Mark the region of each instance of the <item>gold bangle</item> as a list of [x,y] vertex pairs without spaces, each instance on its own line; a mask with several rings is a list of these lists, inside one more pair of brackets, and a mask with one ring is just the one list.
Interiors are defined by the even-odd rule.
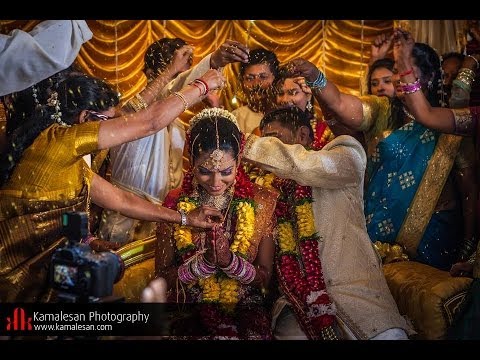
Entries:
[[476,65],[476,69],[479,69],[480,68],[480,64],[478,60],[473,56],[469,54],[469,55],[466,56],[471,58],[475,61]]
[[185,97],[185,95],[180,92],[173,92],[172,94],[177,97],[183,102],[184,108],[184,112],[188,109],[189,105]]
[[139,101],[136,97],[132,97],[128,102],[128,105],[136,112],[138,112],[142,110],[142,107]]
[[137,93],[135,96],[135,97],[138,101],[139,106],[143,109],[145,109],[149,106],[148,105],[140,94],[141,93]]

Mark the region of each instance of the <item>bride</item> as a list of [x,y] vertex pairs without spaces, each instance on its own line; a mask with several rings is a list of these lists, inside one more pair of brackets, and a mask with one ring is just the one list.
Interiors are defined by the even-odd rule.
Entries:
[[271,339],[270,316],[265,306],[265,299],[272,271],[274,244],[272,237],[273,217],[277,194],[272,191],[251,183],[240,165],[244,136],[240,131],[235,117],[228,111],[218,108],[204,109],[191,120],[187,140],[191,166],[184,179],[182,187],[171,191],[164,200],[164,206],[186,213],[202,205],[211,205],[223,213],[223,223],[212,230],[200,231],[186,226],[160,223],[157,230],[156,275],[167,279],[169,301],[177,302],[198,303],[187,322],[177,322],[172,329],[172,335],[212,338]]

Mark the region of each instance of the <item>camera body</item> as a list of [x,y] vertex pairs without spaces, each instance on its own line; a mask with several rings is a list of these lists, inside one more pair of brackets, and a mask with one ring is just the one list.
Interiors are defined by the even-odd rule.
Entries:
[[88,232],[88,217],[86,213],[78,212],[67,212],[62,216],[63,232],[67,239],[67,243],[65,247],[56,250],[52,257],[50,271],[51,286],[59,292],[59,298],[70,302],[81,302],[85,301],[89,302],[95,299],[111,296],[113,292],[113,284],[121,279],[123,275],[124,265],[122,259],[116,254],[112,252],[104,252],[94,253],[88,244],[79,243],[81,239],[87,236]]

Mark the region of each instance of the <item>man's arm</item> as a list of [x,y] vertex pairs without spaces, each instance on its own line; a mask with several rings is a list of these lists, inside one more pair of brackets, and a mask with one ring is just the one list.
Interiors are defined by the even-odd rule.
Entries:
[[341,136],[336,138],[320,151],[307,150],[301,145],[290,145],[282,143],[279,139],[272,137],[258,137],[254,135],[250,135],[245,146],[244,159],[253,162],[258,166],[280,177],[294,180],[302,185],[307,186],[335,189],[351,186],[358,186],[363,179],[366,163],[366,155],[360,143],[349,136]]

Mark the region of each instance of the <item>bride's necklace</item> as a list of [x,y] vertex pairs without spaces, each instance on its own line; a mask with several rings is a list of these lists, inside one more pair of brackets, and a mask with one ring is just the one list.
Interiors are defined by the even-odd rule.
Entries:
[[199,200],[201,204],[213,207],[220,211],[224,210],[229,206],[230,202],[233,197],[233,193],[234,187],[232,186],[223,193],[223,194],[215,196],[209,194],[203,189],[199,191]]

